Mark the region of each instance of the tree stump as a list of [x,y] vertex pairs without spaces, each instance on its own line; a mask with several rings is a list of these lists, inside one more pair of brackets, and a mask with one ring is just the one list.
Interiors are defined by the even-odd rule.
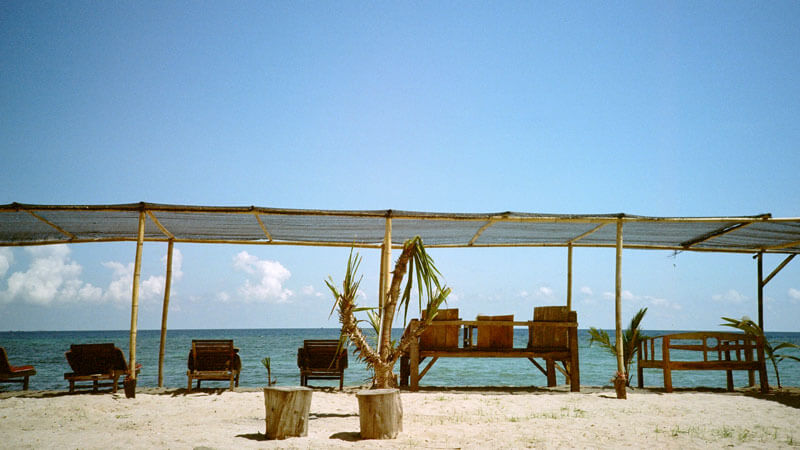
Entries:
[[264,387],[266,415],[266,439],[284,439],[288,437],[307,436],[310,405],[313,391],[306,387],[290,386]]
[[361,390],[357,394],[359,406],[360,429],[362,439],[394,439],[402,429],[402,405],[398,389]]

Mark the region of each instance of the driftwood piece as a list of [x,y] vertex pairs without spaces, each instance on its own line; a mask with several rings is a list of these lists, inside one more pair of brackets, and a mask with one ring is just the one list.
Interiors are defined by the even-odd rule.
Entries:
[[307,435],[309,414],[313,389],[305,387],[291,386],[277,386],[264,388],[266,416],[266,439],[284,439],[288,437],[298,437]]
[[362,439],[394,439],[402,429],[402,405],[398,389],[376,389],[372,390],[362,390],[357,393],[359,408],[360,429]]

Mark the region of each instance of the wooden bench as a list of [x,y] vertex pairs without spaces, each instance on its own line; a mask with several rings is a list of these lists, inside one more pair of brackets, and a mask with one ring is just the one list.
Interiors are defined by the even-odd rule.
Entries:
[[10,365],[5,349],[0,346],[0,382],[18,382],[23,384],[23,390],[28,390],[29,384],[29,377],[35,375],[36,371],[33,366],[28,365],[24,366],[14,366]]
[[188,390],[192,391],[192,379],[197,380],[197,389],[201,387],[201,380],[229,381],[232,392],[239,383],[239,376],[241,368],[241,361],[232,340],[193,340],[188,359],[188,369],[187,373],[188,383]]
[[308,379],[339,379],[339,389],[343,390],[344,371],[348,365],[347,350],[340,348],[338,340],[304,340],[303,347],[298,348],[297,359],[297,363],[300,370],[301,386],[308,386]]
[[[412,391],[419,390],[419,382],[439,358],[446,357],[490,358],[525,358],[532,362],[547,378],[548,387],[556,386],[556,370],[560,370],[565,376],[572,392],[580,392],[578,341],[577,336],[577,317],[575,311],[568,311],[566,307],[536,307],[534,311],[534,321],[502,320],[503,316],[487,316],[484,320],[468,321],[452,318],[457,316],[457,309],[447,310],[440,310],[436,318],[417,340],[413,341],[407,354],[401,357],[400,378],[400,386],[409,386]],[[526,326],[529,330],[528,345],[524,348],[515,348],[508,341],[508,330],[515,326]],[[423,338],[428,332],[432,335],[452,334],[454,329],[457,336],[460,329],[464,334],[461,347],[456,340],[454,346],[452,336]],[[417,319],[413,319],[405,332],[417,327]],[[419,365],[426,357],[431,359],[420,372]],[[478,335],[478,346],[473,343],[474,333],[477,329]],[[544,359],[546,367],[542,367],[534,358]],[[428,342],[439,343],[439,346],[429,346]],[[479,336],[484,331],[484,339]],[[442,341],[448,344],[442,346]]]
[[[766,393],[768,389],[763,340],[762,338],[741,333],[721,332],[688,332],[647,338],[640,344],[637,361],[638,387],[644,387],[643,369],[655,368],[663,370],[664,386],[666,392],[673,392],[671,371],[676,370],[726,370],[728,392],[733,390],[733,370],[748,370],[750,385],[754,385],[754,371],[759,373],[761,392]],[[660,359],[656,358],[660,352]]]
[[[112,343],[101,343],[97,344],[74,344],[70,346],[70,350],[64,354],[73,372],[64,374],[64,379],[69,382],[69,392],[73,393],[76,389],[86,386],[75,386],[79,382],[91,382],[92,392],[97,392],[99,387],[111,386],[112,392],[117,393],[119,377],[130,375],[130,371],[122,351]],[[141,364],[136,364],[137,374],[141,368]],[[103,381],[110,381],[104,384]]]

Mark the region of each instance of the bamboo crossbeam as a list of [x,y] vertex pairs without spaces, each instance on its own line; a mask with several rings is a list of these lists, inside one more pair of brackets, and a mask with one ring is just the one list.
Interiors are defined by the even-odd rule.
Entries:
[[472,237],[467,245],[469,246],[473,246],[482,233],[492,225],[495,223],[495,219],[489,219],[484,225],[479,228],[473,237]]
[[765,285],[791,261],[797,254],[792,254],[786,258],[762,281],[762,285]]
[[742,222],[733,225],[727,226],[721,228],[705,234],[694,239],[685,242],[680,245],[684,246],[684,247],[688,248],[699,243],[705,242],[709,240],[732,232],[748,226],[756,222]]
[[35,218],[43,222],[70,238],[70,240],[74,240],[76,237],[75,235],[65,230],[61,227],[55,224],[43,217],[37,214],[30,210],[23,210]]
[[602,228],[609,224],[607,223],[602,223],[597,226],[568,241],[567,242],[568,245],[572,245],[579,240],[598,231]]
[[173,239],[175,238],[174,234],[169,231],[166,227],[164,227],[156,217],[152,211],[147,211],[147,214],[153,222],[169,239]]
[[267,238],[269,242],[273,242],[273,239],[267,228],[258,214],[254,214],[255,217],[258,223],[264,234]]

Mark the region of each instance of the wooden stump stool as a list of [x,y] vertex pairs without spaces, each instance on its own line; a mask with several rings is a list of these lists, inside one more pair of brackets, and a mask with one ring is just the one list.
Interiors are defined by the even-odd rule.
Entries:
[[264,388],[266,415],[266,439],[283,439],[291,437],[307,436],[310,405],[313,392],[311,388],[295,386],[279,386]]
[[362,439],[394,439],[402,429],[402,405],[398,389],[377,389],[373,390],[364,390],[357,392],[359,407],[360,429]]

